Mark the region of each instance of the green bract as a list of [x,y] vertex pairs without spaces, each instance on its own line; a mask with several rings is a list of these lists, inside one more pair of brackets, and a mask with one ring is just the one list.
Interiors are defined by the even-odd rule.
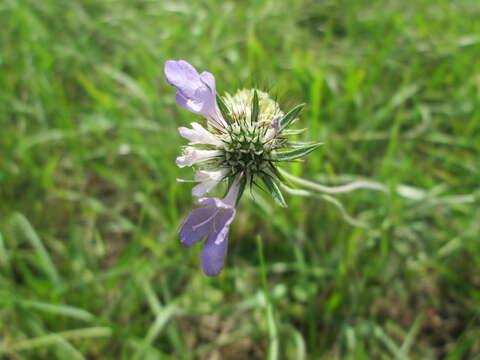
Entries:
[[221,150],[221,154],[210,161],[209,167],[230,169],[228,177],[236,177],[240,174],[244,182],[252,186],[260,186],[257,179],[261,179],[264,186],[262,188],[268,192],[279,205],[286,206],[285,202],[279,187],[279,183],[284,181],[277,168],[280,162],[297,160],[305,156],[319,147],[322,143],[313,143],[293,142],[288,140],[288,136],[297,135],[301,130],[287,130],[297,119],[305,104],[298,105],[284,115],[277,102],[270,98],[267,93],[252,89],[239,90],[234,96],[228,94],[223,97],[217,97],[218,106],[227,124],[225,131],[212,128],[209,130],[215,133],[222,140],[222,145],[215,148]]

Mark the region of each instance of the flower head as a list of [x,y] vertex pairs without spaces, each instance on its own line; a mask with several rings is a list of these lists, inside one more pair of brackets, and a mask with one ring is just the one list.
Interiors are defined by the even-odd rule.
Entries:
[[303,143],[290,141],[288,137],[302,132],[297,130],[288,130],[289,125],[295,122],[304,105],[298,105],[285,114],[281,110],[279,104],[269,97],[267,93],[254,89],[242,89],[233,95],[227,94],[223,97],[217,96],[215,80],[212,74],[208,72],[199,73],[184,60],[177,61],[170,60],[165,63],[165,73],[168,83],[177,89],[177,105],[194,113],[202,115],[207,119],[206,128],[195,122],[191,124],[192,128],[179,127],[180,135],[190,141],[190,145],[184,149],[183,155],[177,158],[177,165],[181,167],[197,165],[198,169],[195,178],[200,184],[194,187],[192,193],[196,196],[203,196],[224,180],[228,180],[231,185],[226,199],[210,198],[200,198],[197,203],[206,206],[192,211],[185,221],[180,232],[181,241],[186,247],[207,237],[201,256],[202,266],[206,275],[217,275],[223,267],[227,246],[227,237],[229,226],[235,215],[235,207],[246,185],[259,186],[259,179],[276,202],[282,206],[286,206],[283,196],[278,185],[284,180],[278,169],[279,162],[299,159],[319,147],[319,143]]

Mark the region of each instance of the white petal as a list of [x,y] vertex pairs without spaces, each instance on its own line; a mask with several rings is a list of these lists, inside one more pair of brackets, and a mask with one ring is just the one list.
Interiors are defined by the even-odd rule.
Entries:
[[195,175],[195,181],[204,182],[202,181],[215,180],[221,180],[228,174],[230,170],[225,168],[215,171],[211,171],[201,170],[197,171]]
[[221,155],[221,150],[202,150],[191,147],[187,147],[184,151],[184,155],[176,158],[176,162],[177,166],[181,167],[190,166],[194,165],[194,164],[206,161],[214,157]]
[[178,130],[181,136],[190,141],[190,145],[197,144],[206,144],[218,146],[222,144],[221,140],[217,138],[214,134],[211,133],[198,123],[195,122],[191,123],[193,130],[185,127],[180,127]]
[[195,181],[200,181],[201,183],[195,186],[192,190],[192,195],[199,197],[203,196],[208,193],[229,173],[229,169],[223,169],[216,171],[207,171],[201,170],[197,172],[195,177]]
[[192,190],[192,195],[197,197],[201,197],[210,192],[218,183],[218,181],[205,181],[195,186]]

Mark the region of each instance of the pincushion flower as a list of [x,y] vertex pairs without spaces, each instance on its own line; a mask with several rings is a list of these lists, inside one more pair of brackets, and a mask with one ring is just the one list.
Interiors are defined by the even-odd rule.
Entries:
[[[191,123],[191,128],[179,127],[179,134],[189,141],[189,146],[185,147],[182,156],[178,157],[176,162],[179,167],[195,166],[197,172],[193,181],[201,183],[192,188],[193,196],[201,197],[196,203],[203,206],[192,211],[187,217],[180,230],[180,239],[185,248],[206,238],[201,254],[201,265],[205,274],[209,276],[217,276],[224,266],[227,249],[229,228],[236,214],[236,206],[246,186],[262,186],[280,206],[286,206],[280,187],[285,181],[278,166],[283,161],[294,161],[310,153],[319,147],[321,143],[303,143],[289,141],[288,136],[299,134],[302,130],[289,130],[288,127],[295,122],[304,105],[299,105],[286,113],[282,112],[278,103],[269,97],[267,93],[254,89],[242,89],[233,95],[217,96],[214,76],[208,72],[198,73],[193,66],[182,60],[176,61],[170,60],[165,63],[164,70],[168,83],[176,88],[176,101],[177,105],[191,112],[201,115],[208,121],[203,125],[196,122]],[[228,192],[224,199],[202,197],[222,182],[228,183]]]

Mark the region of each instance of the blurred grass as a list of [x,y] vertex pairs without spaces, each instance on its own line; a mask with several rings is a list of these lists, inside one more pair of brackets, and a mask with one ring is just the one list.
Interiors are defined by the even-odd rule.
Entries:
[[[3,0],[0,4],[0,266],[0,358],[13,359],[262,359],[267,357],[285,359],[480,359],[480,212],[479,200],[480,110],[480,2],[473,0],[365,1],[342,0],[154,1],[148,0],[63,1]],[[284,109],[303,101],[309,105],[300,122],[310,129],[305,138],[327,143],[303,164],[290,169],[294,174],[321,181],[355,175],[382,182],[390,189],[389,194],[361,191],[338,196],[348,212],[369,223],[369,230],[350,226],[335,207],[314,199],[288,198],[289,209],[243,200],[232,230],[227,266],[220,278],[208,279],[198,269],[199,246],[187,251],[180,246],[176,233],[183,216],[193,207],[188,185],[175,183],[176,177],[191,178],[191,171],[176,169],[174,161],[184,143],[175,130],[196,117],[174,106],[174,91],[164,82],[163,61],[181,58],[216,75],[218,90],[232,92],[243,86],[257,86],[277,96]],[[407,201],[394,191],[402,183],[425,191],[426,198]],[[256,237],[262,237],[265,266],[260,267]],[[268,285],[262,286],[262,270]]]

